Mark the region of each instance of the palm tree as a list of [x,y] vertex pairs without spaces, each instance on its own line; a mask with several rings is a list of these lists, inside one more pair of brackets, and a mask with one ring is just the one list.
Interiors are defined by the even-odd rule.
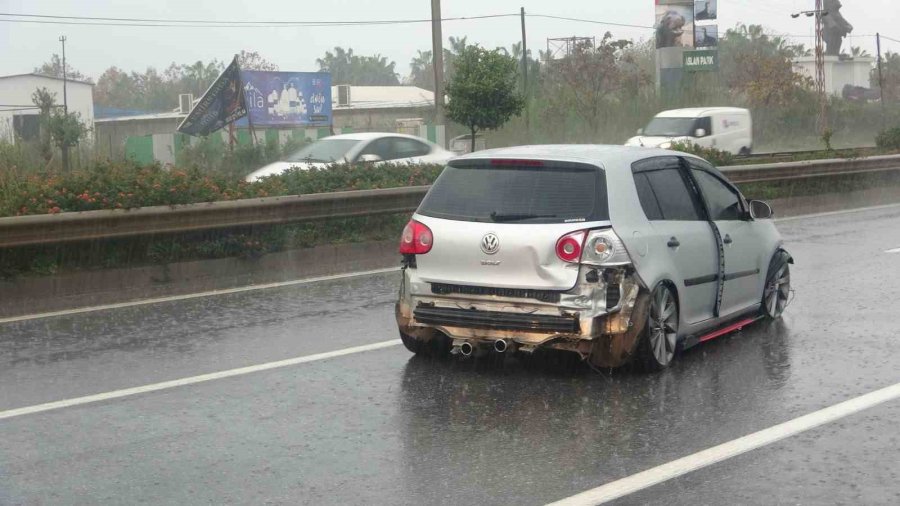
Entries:
[[410,65],[411,70],[409,80],[411,84],[430,90],[434,90],[433,59],[433,55],[432,51],[424,51],[418,50],[416,56],[411,60]]

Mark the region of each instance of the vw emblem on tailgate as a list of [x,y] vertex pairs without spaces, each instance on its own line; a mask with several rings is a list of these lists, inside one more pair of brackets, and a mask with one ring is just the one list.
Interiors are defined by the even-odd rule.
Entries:
[[500,247],[499,239],[496,234],[492,233],[487,233],[482,239],[480,245],[481,245],[481,249],[485,254],[492,255],[498,252]]

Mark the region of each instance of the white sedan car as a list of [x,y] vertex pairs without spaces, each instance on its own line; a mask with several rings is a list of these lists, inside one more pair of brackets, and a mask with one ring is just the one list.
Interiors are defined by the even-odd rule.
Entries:
[[249,183],[268,176],[280,174],[289,169],[296,168],[303,170],[314,168],[323,168],[334,163],[349,163],[366,162],[375,164],[384,163],[402,163],[445,164],[455,155],[435,144],[421,138],[409,135],[390,133],[356,133],[331,136],[317,141],[288,156],[284,160],[272,163],[253,172],[245,178]]

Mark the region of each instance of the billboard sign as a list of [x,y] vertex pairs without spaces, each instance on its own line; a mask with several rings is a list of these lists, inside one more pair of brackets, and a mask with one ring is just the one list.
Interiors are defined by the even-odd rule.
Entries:
[[247,115],[247,109],[241,89],[241,78],[237,58],[235,58],[210,87],[178,127],[176,131],[195,136],[205,136],[220,129],[242,117]]
[[332,108],[331,77],[329,73],[313,72],[290,72],[242,71],[241,74],[251,123],[255,126],[327,126],[332,124]]
[[699,71],[714,71],[718,69],[718,50],[695,50],[693,51],[685,51],[683,57],[683,69],[690,72]]
[[656,9],[656,45],[658,49],[673,47],[693,47],[694,39],[693,33],[694,23],[694,9],[693,2],[683,2],[676,0],[657,0]]
[[695,21],[700,21],[717,20],[717,0],[696,0],[694,3],[694,17]]
[[718,25],[695,25],[695,42],[694,44],[696,48],[716,47],[718,44]]

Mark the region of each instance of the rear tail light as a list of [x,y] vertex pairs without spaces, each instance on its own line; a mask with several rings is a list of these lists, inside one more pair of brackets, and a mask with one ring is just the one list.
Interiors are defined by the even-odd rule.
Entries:
[[402,254],[408,254],[419,255],[428,253],[431,249],[433,244],[433,236],[432,232],[426,225],[414,220],[410,220],[404,229],[401,238],[399,252]]
[[602,229],[600,230],[594,230],[589,233],[585,242],[585,251],[582,259],[582,263],[591,265],[604,266],[613,266],[630,264],[631,260],[621,239],[614,233],[612,229]]
[[582,230],[565,235],[558,240],[556,246],[557,257],[566,262],[573,263],[577,263],[581,258],[586,231]]

